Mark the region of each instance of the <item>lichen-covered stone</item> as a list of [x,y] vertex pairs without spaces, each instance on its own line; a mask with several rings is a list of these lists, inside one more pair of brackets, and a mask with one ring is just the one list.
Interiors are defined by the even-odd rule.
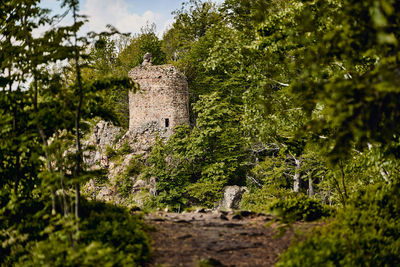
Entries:
[[96,169],[100,167],[108,167],[108,159],[105,154],[106,146],[112,146],[117,141],[116,138],[122,133],[122,128],[115,126],[110,122],[102,121],[98,121],[94,127],[92,133],[86,141],[83,142],[86,147],[92,147],[93,149],[84,152],[84,162],[92,169]]
[[224,187],[223,192],[223,198],[220,202],[218,208],[219,209],[238,209],[240,204],[240,202],[244,193],[248,191],[247,187],[243,186],[241,187],[236,185],[234,186],[228,186]]

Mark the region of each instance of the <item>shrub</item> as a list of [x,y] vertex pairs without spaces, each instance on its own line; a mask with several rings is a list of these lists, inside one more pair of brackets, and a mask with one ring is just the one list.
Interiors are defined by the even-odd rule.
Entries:
[[400,266],[400,227],[399,223],[400,217],[400,183],[390,185],[376,185],[359,191],[350,201],[345,208],[339,212],[334,221],[329,225],[317,231],[307,240],[289,248],[287,252],[283,254],[277,266]]
[[203,205],[210,208],[214,206],[216,202],[222,198],[223,192],[223,187],[226,182],[224,181],[211,181],[205,179],[189,186],[188,187],[188,194],[193,200],[194,203]]
[[121,155],[125,155],[133,152],[132,151],[132,150],[130,146],[128,141],[125,141],[118,150],[118,154]]
[[83,227],[82,233],[80,239],[88,243],[91,241],[97,241],[106,244],[123,253],[126,258],[130,258],[133,263],[143,263],[148,256],[150,251],[149,240],[145,232],[147,228],[139,215],[131,215],[125,208],[119,207],[101,202],[88,202],[85,210]]
[[252,210],[250,211],[265,213],[269,212],[269,208],[271,204],[276,200],[285,198],[295,194],[290,190],[273,186],[268,186],[264,185],[262,188],[258,189],[250,188],[250,191],[245,193],[242,198],[240,205],[242,209]]
[[144,165],[142,161],[142,156],[140,155],[135,155],[130,161],[125,171],[125,175],[130,176],[134,176],[139,175],[142,171],[144,167]]
[[106,155],[108,159],[112,159],[113,157],[117,156],[117,151],[113,149],[113,147],[108,145],[107,147],[106,145],[105,154]]
[[132,189],[134,184],[134,177],[137,177],[142,171],[144,167],[144,165],[142,161],[141,162],[142,158],[140,155],[137,155],[132,158],[124,171],[116,177],[116,185],[119,193],[124,197],[128,197],[128,196]]
[[51,211],[44,203],[35,198],[31,200],[22,199],[12,194],[10,190],[2,189],[4,190],[0,190],[0,236],[0,266],[13,266],[18,259],[23,255],[27,253],[26,247],[27,243],[33,240],[39,240],[43,239],[40,233],[49,223],[49,218],[42,215]]
[[[0,258],[0,264],[6,266],[135,266],[143,266],[150,254],[149,238],[145,232],[146,226],[139,216],[132,215],[125,209],[101,202],[88,202],[82,199],[79,239],[71,234],[75,232],[75,225],[70,218],[61,216],[48,217],[47,213],[35,210],[25,212],[23,222],[14,221],[14,225],[8,225],[8,229],[0,233],[0,238],[4,245],[8,244],[6,248],[2,250],[3,254]],[[6,239],[5,233],[13,228],[13,238]],[[42,202],[32,201],[28,203],[36,203],[40,206]],[[75,239],[73,247],[71,237]]]
[[269,207],[269,210],[275,215],[281,217],[284,222],[291,222],[301,220],[309,221],[313,221],[325,216],[329,216],[331,214],[331,210],[326,206],[321,204],[319,200],[313,199],[306,196],[302,194],[298,194],[287,198],[273,201]]
[[116,150],[111,146],[107,146],[105,150],[105,154],[109,159],[114,160],[118,157],[132,153],[132,150],[130,146],[128,141],[125,141],[121,146],[120,148]]

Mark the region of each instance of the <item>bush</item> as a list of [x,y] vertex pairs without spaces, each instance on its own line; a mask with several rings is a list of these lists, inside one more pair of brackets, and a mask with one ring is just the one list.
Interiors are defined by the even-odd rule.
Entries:
[[119,207],[101,202],[91,202],[87,202],[86,213],[82,214],[84,218],[80,239],[88,243],[91,241],[98,241],[110,245],[118,251],[122,251],[126,258],[131,258],[135,263],[140,263],[149,256],[149,239],[145,232],[147,228],[140,216],[130,214],[125,208]]
[[43,239],[40,233],[49,223],[49,218],[44,217],[43,214],[51,212],[44,203],[35,198],[31,200],[22,199],[12,194],[10,190],[2,189],[4,190],[0,190],[0,236],[0,266],[13,266],[18,259],[23,255],[27,253],[26,246],[30,241]]
[[125,141],[118,150],[117,154],[118,153],[120,155],[124,155],[132,153],[132,148],[130,146],[128,141]]
[[144,167],[144,165],[142,161],[142,157],[139,155],[135,155],[130,161],[125,170],[120,174],[116,177],[116,184],[118,191],[121,195],[123,197],[128,197],[133,187],[134,183],[134,177],[137,177],[142,171]]
[[276,200],[269,205],[269,210],[275,215],[281,217],[284,222],[292,222],[300,220],[309,221],[313,221],[329,215],[331,214],[331,210],[326,206],[321,204],[319,200],[309,198],[303,194],[296,194],[298,195],[287,197],[289,198]]
[[140,155],[135,155],[130,161],[125,171],[125,175],[128,176],[135,176],[139,175],[142,171],[144,167],[144,165],[142,161],[142,156]]
[[108,159],[111,159],[115,157],[116,155],[117,157],[117,151],[113,149],[113,147],[108,145],[107,147],[106,145],[105,154]]
[[216,202],[222,198],[225,181],[211,181],[205,179],[189,186],[188,187],[188,194],[191,200],[196,204],[200,204],[203,206],[211,208],[215,205]]
[[245,193],[242,198],[240,206],[244,209],[250,210],[256,212],[265,213],[269,212],[270,204],[279,199],[287,198],[295,193],[290,190],[273,186],[268,186],[264,185],[262,188],[258,189],[250,188],[250,191]]
[[31,253],[20,258],[18,263],[14,266],[28,267],[29,266],[97,266],[126,266],[126,264],[130,264],[132,266],[137,266],[134,262],[124,257],[123,253],[119,252],[112,247],[99,242],[94,241],[89,244],[77,244],[75,248],[64,245],[65,241],[63,240],[66,236],[66,233],[62,231],[54,233],[47,239],[42,241],[30,243],[28,248]]
[[[24,222],[14,221],[14,225],[9,224],[7,229],[0,233],[0,238],[3,244],[2,255],[0,259],[0,264],[6,266],[136,266],[143,266],[150,254],[149,238],[145,232],[146,226],[139,216],[132,215],[125,209],[101,202],[88,202],[82,199],[80,228],[79,237],[72,235],[77,231],[71,218],[60,216],[50,216],[45,212],[31,209],[36,214],[29,214],[30,210],[23,214]],[[41,206],[41,202],[32,201],[28,203],[36,203]],[[72,237],[75,241],[72,246]]]
[[115,149],[111,146],[107,146],[105,150],[105,154],[109,160],[114,160],[119,157],[125,155],[132,153],[132,149],[131,148],[128,141],[125,141],[120,147],[118,150]]
[[283,254],[277,266],[400,266],[400,226],[398,222],[400,221],[400,184],[397,183],[389,186],[376,185],[360,191],[351,199],[347,206],[340,211],[333,222],[329,225],[316,231],[309,239],[290,248],[287,252]]

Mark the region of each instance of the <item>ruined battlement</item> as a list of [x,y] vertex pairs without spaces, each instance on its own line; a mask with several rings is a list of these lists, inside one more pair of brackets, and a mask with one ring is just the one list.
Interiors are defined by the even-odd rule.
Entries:
[[145,54],[143,64],[132,69],[128,74],[139,86],[139,90],[135,93],[130,92],[129,97],[129,132],[143,132],[148,127],[155,128],[161,137],[168,138],[173,132],[173,128],[178,125],[185,124],[189,124],[188,85],[187,81],[184,75],[177,70],[174,66],[170,65],[153,66],[151,63],[151,54]]

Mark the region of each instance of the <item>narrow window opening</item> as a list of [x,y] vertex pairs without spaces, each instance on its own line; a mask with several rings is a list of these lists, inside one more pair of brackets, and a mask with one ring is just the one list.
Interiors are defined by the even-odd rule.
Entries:
[[169,126],[169,118],[166,118],[165,121],[165,127],[168,128]]

